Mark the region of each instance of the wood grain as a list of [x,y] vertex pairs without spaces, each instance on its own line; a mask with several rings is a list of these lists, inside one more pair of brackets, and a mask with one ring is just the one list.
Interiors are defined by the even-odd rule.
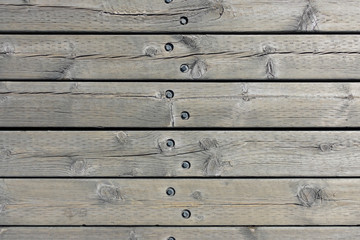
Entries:
[[[44,131],[10,132],[2,131],[0,135],[0,176],[7,177],[41,176],[50,177],[65,177],[69,176],[82,177],[139,177],[148,176],[157,177],[224,176],[239,177],[250,176],[269,177],[284,176],[288,177],[305,176],[360,176],[360,151],[359,146],[360,132],[354,131],[205,131],[77,131],[64,132]],[[165,145],[168,139],[173,139],[176,146],[172,148]],[[191,164],[189,169],[182,168],[183,161],[187,161]]]
[[[98,0],[75,1],[67,0],[0,0],[0,31],[13,32],[23,31],[30,32],[151,32],[252,32],[266,31],[287,32],[329,31],[346,32],[350,31],[355,32],[359,31],[360,18],[359,17],[360,7],[357,0],[344,0],[340,2],[327,0],[282,0],[278,1],[266,0],[195,0],[191,1],[183,0],[177,0],[167,5],[164,0],[154,1],[134,0],[130,1]],[[188,18],[188,24],[182,26],[179,19],[184,16]]]
[[[138,225],[288,225],[356,225],[360,223],[359,217],[360,197],[360,179],[293,179],[154,179],[45,179],[0,179],[0,225]],[[167,187],[173,187],[176,192],[175,196],[167,196],[166,191]],[[186,208],[191,214],[190,218],[186,219],[182,217],[182,213]]]
[[[105,83],[97,82],[2,82],[0,86],[0,127],[114,127],[118,128],[127,127],[183,127],[187,128],[198,127],[210,128],[217,127],[360,127],[360,83],[226,83],[161,83],[109,82]],[[165,97],[165,92],[170,89],[174,92],[174,98],[170,99]],[[181,115],[184,110],[190,114],[189,120],[182,120]]]
[[[247,79],[256,80],[323,79],[360,79],[360,71],[358,67],[360,63],[360,35],[181,35],[176,35],[0,35],[0,78],[16,80],[38,80],[42,79],[51,80],[140,80],[193,80],[236,80]],[[173,43],[174,51],[167,52],[164,47],[166,43]],[[183,64],[187,64],[190,69],[186,72],[181,72],[180,68]]]
[[54,228],[44,227],[6,227],[0,229],[0,235],[2,240],[46,240],[50,239],[57,240],[96,240],[100,239],[115,240],[123,239],[136,240],[153,240],[166,239],[171,236],[180,240],[197,240],[201,239],[208,240],[228,239],[247,240],[257,239],[266,240],[287,240],[291,239],[296,240],[310,239],[317,240],[335,240],[358,239],[360,236],[360,231],[359,227],[270,227],[135,227],[131,228],[127,227],[61,227]]

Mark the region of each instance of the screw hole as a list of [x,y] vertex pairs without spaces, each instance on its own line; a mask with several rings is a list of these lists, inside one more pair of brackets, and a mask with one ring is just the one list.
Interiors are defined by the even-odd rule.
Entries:
[[176,193],[174,188],[170,187],[168,189],[167,187],[166,194],[169,196],[174,196],[175,194]]
[[166,142],[167,147],[170,147],[171,148],[175,146],[175,141],[172,139],[168,139]]
[[188,18],[186,17],[181,17],[180,20],[181,25],[185,25],[188,24]]
[[177,240],[173,237],[170,237],[166,240]]
[[174,97],[174,92],[171,90],[167,90],[165,93],[166,98],[170,99]]
[[169,52],[173,50],[174,49],[174,45],[171,43],[166,43],[165,46],[165,50]]
[[172,2],[174,0],[165,0],[165,3],[168,4]]
[[183,111],[181,114],[181,119],[184,120],[188,120],[190,118],[190,114],[186,111]]
[[182,162],[182,165],[181,165],[183,169],[189,169],[191,166],[190,162],[186,161]]
[[191,212],[190,211],[186,209],[187,210],[183,210],[181,216],[182,214],[182,217],[186,219],[190,218],[191,214]]
[[188,72],[189,68],[190,67],[186,64],[182,64],[180,67],[180,71],[184,73]]

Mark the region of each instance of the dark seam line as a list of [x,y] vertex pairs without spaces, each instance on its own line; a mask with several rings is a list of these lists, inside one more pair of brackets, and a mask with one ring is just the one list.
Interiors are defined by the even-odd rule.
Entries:
[[76,227],[83,228],[81,227],[88,228],[92,227],[99,228],[103,227],[110,228],[129,228],[127,227],[134,228],[152,228],[156,227],[163,228],[182,227],[189,228],[202,228],[221,227],[225,228],[234,227],[259,227],[257,228],[265,227],[263,228],[270,227],[282,228],[284,227],[289,228],[287,227],[295,228],[302,227],[317,228],[319,227],[324,228],[341,227],[345,228],[346,227],[360,227],[360,223],[359,225],[89,225],[84,224],[80,225],[0,225],[0,228],[5,227],[24,228],[22,227],[31,228],[45,228],[49,227],[53,228],[59,228],[63,227],[68,228]]
[[243,32],[215,31],[196,31],[198,30],[190,31],[153,31],[143,32],[141,29],[135,32],[121,31],[102,31],[104,32],[96,31],[74,31],[70,32],[65,30],[41,31],[23,31],[25,30],[17,31],[7,31],[0,30],[0,34],[17,35],[80,35],[185,35],[189,34],[204,35],[356,35],[360,34],[360,31],[316,31],[312,32],[296,31],[247,31]]
[[243,180],[250,179],[248,180],[261,179],[273,180],[282,179],[292,180],[297,179],[360,179],[360,176],[255,176],[251,177],[247,176],[236,177],[232,176],[202,176],[148,176],[138,177],[140,176],[132,177],[126,176],[122,177],[116,176],[92,176],[94,177],[88,176],[83,177],[81,176],[59,176],[55,177],[51,176],[45,176],[41,177],[37,176],[4,176],[6,177],[0,176],[0,179],[45,179],[62,180],[66,179],[71,180],[75,179],[80,180],[112,179],[126,179],[130,180],[139,179],[168,179],[166,180],[172,179],[177,180],[181,179],[185,180],[192,179],[205,179],[207,180],[212,179],[216,180],[227,179],[234,179]]
[[0,127],[0,131],[119,131],[123,130],[130,131],[161,131],[165,132],[174,131],[186,131],[190,132],[195,131],[280,131],[294,131],[292,132],[301,131],[360,131],[360,127],[265,127],[234,127],[232,128],[226,127],[169,127],[155,128],[151,127],[147,128],[141,127]]

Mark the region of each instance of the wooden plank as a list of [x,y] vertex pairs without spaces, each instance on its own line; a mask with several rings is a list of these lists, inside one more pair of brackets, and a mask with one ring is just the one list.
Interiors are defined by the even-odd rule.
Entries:
[[[96,80],[123,80],[146,79],[155,80],[202,79],[233,80],[246,79],[257,80],[280,79],[360,79],[360,71],[358,67],[360,63],[360,35],[355,35],[104,35],[0,35],[0,79],[38,79],[59,80],[63,79]],[[172,52],[167,52],[164,47],[166,43],[172,43],[174,48]],[[190,69],[186,72],[180,72],[182,64],[187,64]]]
[[[278,1],[266,0],[195,0],[191,1],[183,0],[175,0],[167,5],[164,0],[154,1],[134,0],[130,1],[96,0],[79,1],[65,0],[60,1],[54,0],[0,0],[0,31],[55,32],[82,32],[86,31],[99,32],[152,32],[156,31],[165,32],[246,32],[273,31],[298,32],[317,31],[358,32],[360,21],[359,15],[360,7],[357,0],[344,0],[340,2],[327,0],[282,0]],[[184,25],[180,24],[180,17],[188,17],[188,24]]]
[[[360,127],[360,83],[203,83],[160,83],[110,82],[104,83],[96,82],[3,82],[0,86],[0,127],[7,127],[153,127],[272,127]],[[171,99],[167,99],[164,93],[168,90],[172,90],[175,96]],[[191,117],[187,120],[182,120],[181,115],[186,110]]]
[[[1,212],[0,225],[123,225],[261,225],[356,225],[360,223],[359,217],[360,197],[360,179],[349,178],[345,179],[320,179],[182,179],[117,179],[0,179]],[[172,186],[176,192],[175,196],[168,196],[165,191]],[[189,218],[183,218],[183,210],[187,210],[191,213]]]
[[[99,176],[104,177],[137,177],[150,176],[157,177],[196,176],[257,176],[261,177],[290,176],[360,176],[360,155],[359,146],[360,132],[354,131],[224,131],[91,131],[49,132],[37,131],[33,132],[1,131],[0,136],[0,176],[5,177],[43,176],[50,177],[64,177],[68,176],[85,177]],[[167,139],[174,139],[175,147],[166,147]],[[189,161],[190,169],[182,168],[183,161]]]
[[57,240],[84,240],[82,239],[93,240],[103,239],[112,240],[126,239],[135,240],[141,240],[145,239],[152,240],[167,239],[172,236],[176,239],[199,240],[197,239],[211,240],[226,239],[249,240],[253,239],[270,240],[287,240],[291,239],[296,240],[310,239],[317,240],[359,239],[360,235],[360,231],[359,227],[135,227],[131,228],[127,227],[54,227],[7,227],[5,228],[0,228],[0,235],[2,240],[46,240],[50,239]]

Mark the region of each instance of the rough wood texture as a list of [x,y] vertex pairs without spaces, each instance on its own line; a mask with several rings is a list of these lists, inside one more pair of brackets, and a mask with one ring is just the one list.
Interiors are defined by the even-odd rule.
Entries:
[[[47,79],[52,80],[61,79],[100,80],[116,79],[120,80],[133,79],[169,80],[180,79],[228,79],[232,80],[247,79],[257,80],[284,79],[360,79],[360,73],[360,35],[355,35],[0,35],[0,79]],[[169,42],[173,44],[174,50],[170,52],[165,51],[164,45]],[[186,72],[181,72],[179,67],[183,64],[187,64],[190,69]]]
[[[294,176],[360,176],[360,132],[339,132],[269,131],[122,131],[62,132],[4,132],[0,133],[0,176],[31,176],[64,177],[68,176],[85,177],[95,176],[110,177],[130,177],[153,176],[161,177],[190,176]],[[165,146],[167,139],[172,139],[176,142],[174,148]],[[188,161],[192,166],[188,169],[182,169],[182,161]]]
[[100,239],[113,240],[164,240],[171,236],[179,240],[215,240],[224,239],[228,240],[232,239],[241,240],[253,240],[257,239],[262,240],[302,240],[306,239],[319,240],[339,240],[360,239],[360,231],[359,227],[313,227],[309,228],[305,227],[201,227],[142,227],[135,227],[131,228],[125,227],[112,228],[100,227],[68,227],[50,228],[38,227],[34,228],[28,227],[6,227],[0,229],[0,236],[2,240],[46,240],[50,239],[55,240],[96,240]]
[[[360,179],[349,179],[195,179],[132,179],[45,179],[0,179],[0,225],[110,225],[358,225],[360,221],[359,215],[360,199]],[[173,187],[176,192],[175,196],[168,196],[165,190],[169,187]],[[189,219],[182,218],[182,213],[186,208],[192,213]]]
[[[221,32],[282,31],[290,32],[311,31],[332,31],[345,32],[349,31],[358,32],[360,23],[360,6],[357,0],[342,0],[341,2],[328,0],[282,0],[278,1],[266,0],[176,0],[167,5],[163,0],[155,1],[133,0],[129,1],[123,0],[89,0],[83,1],[61,0],[0,0],[0,31],[53,32],[72,32],[76,31],[113,32],[152,32],[156,31],[167,32]],[[188,18],[188,25],[181,25],[179,19],[184,16]]]
[[[7,127],[177,127],[360,127],[360,83],[205,83],[121,83],[111,82],[104,83],[92,82],[1,82],[0,87],[0,127]],[[174,98],[168,99],[164,96],[167,89],[173,90]],[[190,116],[189,120],[183,120],[180,115],[184,111],[189,112]]]

